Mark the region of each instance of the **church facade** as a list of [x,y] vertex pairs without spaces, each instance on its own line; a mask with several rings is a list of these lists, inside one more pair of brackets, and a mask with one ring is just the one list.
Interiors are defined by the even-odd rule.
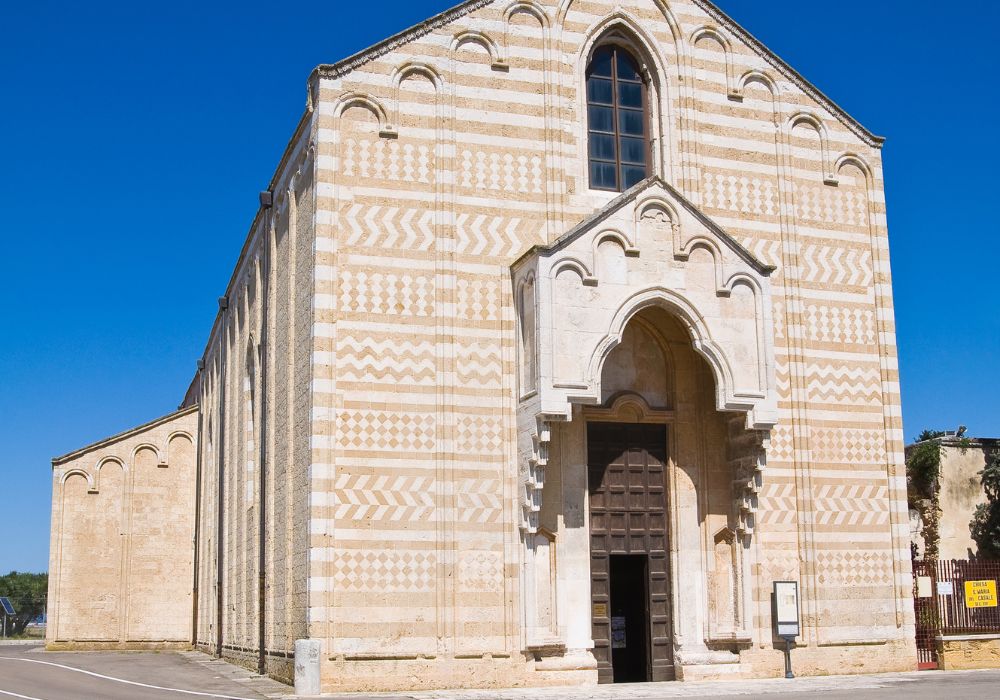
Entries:
[[[798,582],[800,631],[793,657],[799,674],[910,670],[915,659],[906,485],[881,156],[882,142],[706,0],[470,0],[337,64],[320,65],[310,77],[306,110],[265,193],[180,412],[54,461],[50,648],[194,646],[285,679],[318,664],[323,690],[382,690],[776,676],[783,672],[783,643],[773,632],[772,582]],[[102,565],[87,568],[85,553],[96,551]]]

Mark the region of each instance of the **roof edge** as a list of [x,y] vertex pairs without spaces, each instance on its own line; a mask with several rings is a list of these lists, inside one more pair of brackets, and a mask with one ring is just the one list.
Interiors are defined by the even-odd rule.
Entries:
[[618,196],[568,230],[551,243],[532,246],[508,266],[513,269],[521,265],[524,260],[538,253],[553,253],[573,240],[577,234],[600,223],[627,204],[637,199],[639,195],[657,184],[672,197],[703,225],[725,239],[737,254],[762,275],[769,276],[778,268],[761,261],[725,229],[704,213],[679,191],[658,175],[651,175]]
[[[880,149],[885,141],[885,137],[873,133],[735,20],[709,0],[693,0],[694,4],[723,26],[760,56],[771,63],[807,95],[824,107],[844,124],[848,129],[869,146]],[[401,31],[371,46],[334,63],[318,65],[309,76],[310,83],[316,78],[334,79],[344,76],[364,64],[381,57],[399,47],[423,37],[436,29],[490,4],[496,0],[466,0],[407,29]]]
[[423,21],[399,32],[335,63],[318,65],[313,71],[310,80],[314,76],[324,78],[339,78],[366,63],[381,57],[395,49],[425,36],[434,30],[496,1],[497,0],[466,0]]
[[810,97],[826,108],[868,145],[880,149],[886,140],[884,136],[876,135],[863,125],[784,60],[710,0],[691,0],[700,8],[746,44],[765,60],[773,60],[777,69],[785,73],[787,77]]
[[[268,183],[268,190],[273,191],[281,179],[287,166],[299,145],[303,133],[315,114],[314,105],[309,102],[297,124]],[[258,206],[226,286],[224,296],[229,297],[239,276],[240,271],[258,231],[266,210],[263,206]],[[223,313],[220,308],[215,316],[208,336],[199,359],[205,360],[208,355],[215,337],[219,330]],[[197,370],[188,386],[188,391],[197,378]]]
[[198,403],[189,407],[181,409],[143,424],[87,445],[62,456],[52,458],[51,462],[53,467],[58,466],[68,461],[95,449],[123,440],[134,435],[198,410]]

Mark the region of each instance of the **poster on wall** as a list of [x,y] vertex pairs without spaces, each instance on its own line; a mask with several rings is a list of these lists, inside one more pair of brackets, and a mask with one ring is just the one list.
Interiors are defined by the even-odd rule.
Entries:
[[799,621],[798,584],[794,581],[774,581],[775,623],[777,635],[781,637],[796,637],[800,635]]
[[623,616],[613,616],[611,622],[611,635],[612,649],[622,649],[626,648],[627,641],[626,636],[626,618]]

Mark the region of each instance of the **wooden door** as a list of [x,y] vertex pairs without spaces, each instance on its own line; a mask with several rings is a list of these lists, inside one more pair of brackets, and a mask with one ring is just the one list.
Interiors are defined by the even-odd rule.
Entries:
[[[630,679],[635,661],[623,652],[612,648],[612,623],[615,609],[622,608],[611,597],[624,590],[631,595],[644,597],[646,615],[645,638],[633,647],[645,656],[645,680],[659,681],[674,679],[671,630],[668,567],[666,477],[667,451],[666,425],[592,422],[588,424],[587,436],[590,513],[593,635],[600,682],[608,683],[624,676],[622,657],[628,665]],[[644,557],[646,586],[635,585],[628,579],[612,581],[613,572],[627,569],[612,566],[611,557],[624,557]]]

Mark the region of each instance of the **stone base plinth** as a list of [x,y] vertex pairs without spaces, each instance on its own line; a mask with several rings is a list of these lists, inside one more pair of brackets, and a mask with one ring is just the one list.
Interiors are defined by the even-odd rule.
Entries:
[[595,685],[597,681],[597,669],[581,669],[577,663],[568,663],[565,670],[560,669],[553,659],[548,658],[541,661],[527,660],[519,655],[513,658],[479,657],[470,659],[429,657],[385,659],[363,659],[335,658],[324,661],[322,672],[322,692],[386,692],[432,690],[455,688],[470,689]]
[[131,641],[121,642],[115,641],[56,640],[45,642],[46,651],[181,651],[186,651],[194,649],[189,641]]
[[936,639],[940,669],[945,670],[963,670],[1000,668],[1000,634],[983,634],[981,635],[955,635],[941,636]]

